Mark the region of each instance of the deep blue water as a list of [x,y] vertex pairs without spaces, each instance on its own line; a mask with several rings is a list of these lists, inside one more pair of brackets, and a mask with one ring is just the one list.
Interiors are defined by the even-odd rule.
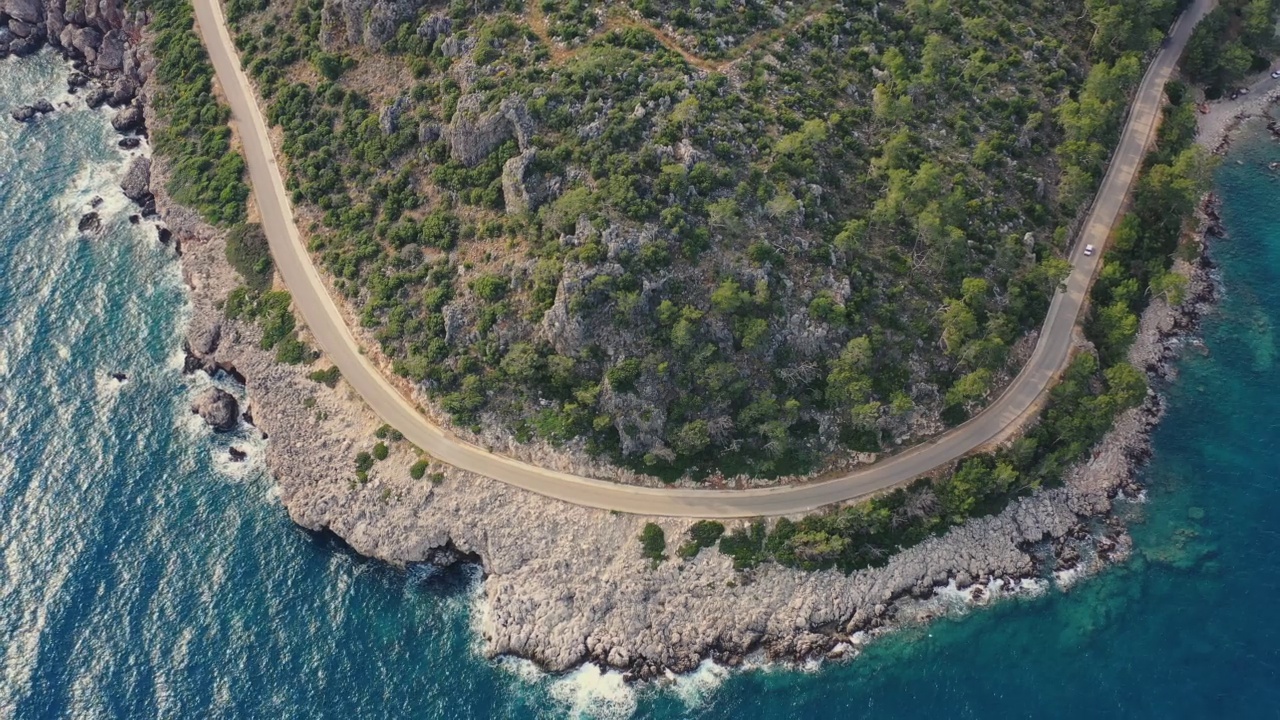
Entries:
[[[1135,509],[1135,558],[1067,592],[1009,603],[883,639],[855,661],[810,671],[758,670],[728,675],[707,671],[672,688],[631,691],[589,669],[567,678],[541,677],[520,664],[483,660],[472,628],[474,580],[465,573],[402,572],[359,558],[331,540],[299,530],[289,522],[258,462],[262,446],[251,438],[212,439],[185,410],[191,393],[204,380],[180,375],[180,338],[185,302],[178,264],[148,226],[131,226],[116,183],[124,161],[103,115],[77,108],[24,127],[0,117],[0,608],[0,718],[295,717],[558,717],[577,714],[671,718],[920,717],[1275,717],[1280,715],[1280,412],[1274,400],[1280,381],[1273,328],[1280,319],[1280,187],[1260,163],[1280,159],[1280,149],[1259,137],[1240,144],[1218,175],[1231,237],[1213,250],[1228,289],[1220,310],[1205,326],[1207,354],[1189,353],[1157,440],[1148,501]],[[62,92],[62,64],[46,57],[0,63],[0,110]],[[74,225],[95,194],[103,198],[104,233],[80,238]],[[222,460],[231,441],[253,451],[246,467]]]

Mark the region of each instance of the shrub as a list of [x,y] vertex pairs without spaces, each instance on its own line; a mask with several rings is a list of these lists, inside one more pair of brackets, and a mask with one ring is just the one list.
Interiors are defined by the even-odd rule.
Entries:
[[411,466],[409,472],[411,479],[420,480],[424,477],[426,472],[429,467],[429,462],[424,459],[420,459]]
[[241,275],[250,289],[257,292],[267,291],[271,285],[274,268],[265,234],[259,224],[238,224],[227,235],[225,254],[229,262]]
[[340,372],[338,366],[332,366],[326,369],[314,371],[308,375],[309,379],[315,382],[325,385],[330,388],[334,388],[340,377]]
[[388,447],[385,443],[380,441],[381,442],[376,443],[372,452],[372,456],[375,460],[380,461],[384,460],[388,457],[389,451]]
[[657,562],[663,560],[666,547],[665,534],[662,528],[654,523],[650,522],[645,525],[640,537],[643,556]]

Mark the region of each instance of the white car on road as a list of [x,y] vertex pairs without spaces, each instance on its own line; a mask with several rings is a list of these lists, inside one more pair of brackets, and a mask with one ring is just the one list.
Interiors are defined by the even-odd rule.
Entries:
[[1083,254],[1086,256],[1092,256],[1094,253],[1094,245],[1090,244],[1087,244],[1084,249]]

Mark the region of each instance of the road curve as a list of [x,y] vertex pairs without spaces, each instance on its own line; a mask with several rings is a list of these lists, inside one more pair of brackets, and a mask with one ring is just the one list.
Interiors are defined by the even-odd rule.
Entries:
[[805,484],[742,490],[718,490],[636,487],[544,469],[473,446],[432,424],[405,399],[358,350],[358,345],[321,280],[295,224],[289,198],[269,140],[268,130],[235,50],[219,0],[193,0],[198,26],[238,127],[262,222],[276,265],[315,341],[374,412],[409,440],[443,462],[539,494],[583,506],[647,515],[705,518],[735,518],[799,514],[829,504],[856,499],[900,484],[963,456],[993,440],[1032,407],[1068,362],[1074,327],[1102,253],[1084,256],[1081,248],[1090,243],[1101,250],[1117,218],[1154,133],[1163,103],[1163,89],[1196,23],[1216,4],[1216,0],[1198,0],[1178,19],[1167,42],[1150,65],[1135,96],[1123,135],[1070,259],[1073,269],[1062,290],[1055,294],[1030,361],[998,399],[976,417],[926,443],[846,475]]

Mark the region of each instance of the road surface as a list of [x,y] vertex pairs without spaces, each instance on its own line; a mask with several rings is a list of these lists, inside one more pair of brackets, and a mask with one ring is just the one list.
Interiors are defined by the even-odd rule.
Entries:
[[[645,515],[709,518],[735,518],[800,514],[828,504],[856,499],[903,483],[957,459],[990,442],[1033,407],[1068,362],[1074,328],[1106,242],[1152,138],[1163,103],[1163,89],[1196,23],[1213,7],[1217,0],[1197,0],[1174,25],[1169,41],[1152,62],[1133,101],[1123,135],[1070,259],[1073,269],[1063,289],[1054,296],[1031,359],[1000,397],[976,417],[928,442],[847,475],[800,485],[734,490],[635,487],[541,468],[469,444],[436,426],[416,410],[358,350],[358,344],[327,291],[296,227],[289,199],[252,86],[241,68],[219,0],[194,0],[197,22],[239,130],[249,174],[273,257],[298,309],[316,342],[375,413],[412,442],[441,461],[535,493],[584,506]],[[1086,243],[1100,249],[1094,256],[1082,255]]]

